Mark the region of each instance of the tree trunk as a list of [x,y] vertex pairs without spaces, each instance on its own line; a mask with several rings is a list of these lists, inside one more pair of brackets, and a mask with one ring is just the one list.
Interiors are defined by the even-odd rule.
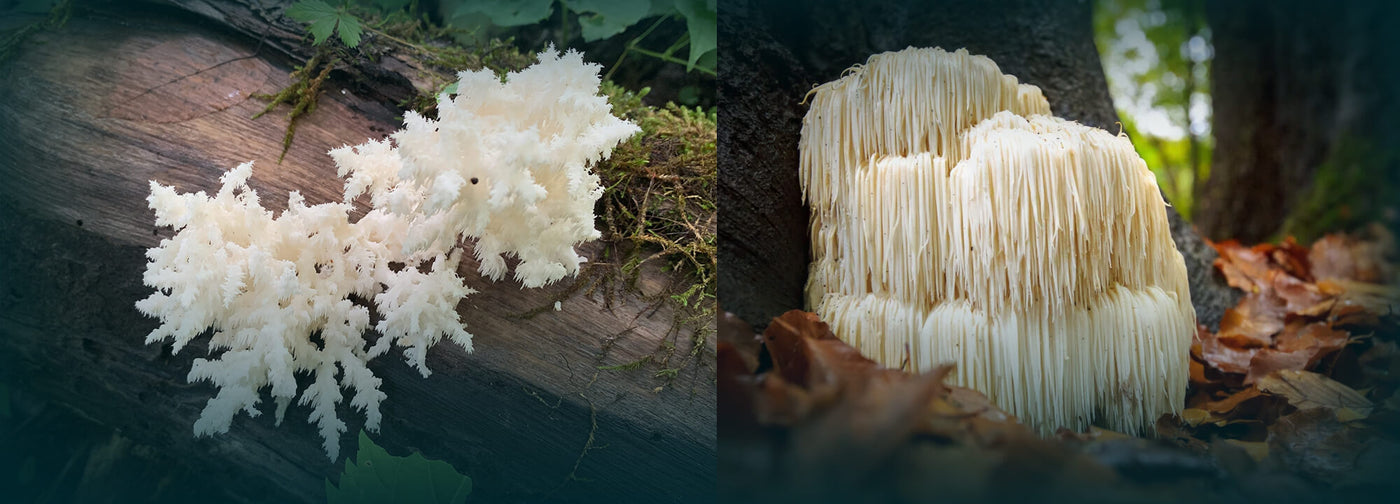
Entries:
[[[876,53],[913,46],[961,48],[990,57],[1006,73],[1042,88],[1056,115],[1113,131],[1117,121],[1093,39],[1089,2],[983,2],[968,0],[929,2],[819,0],[805,3],[769,3],[741,1],[727,2],[719,24],[721,77],[719,82],[720,140],[720,297],[721,307],[760,327],[788,309],[801,308],[809,258],[808,211],[801,199],[797,178],[799,135],[806,106],[800,103],[811,86],[839,78],[842,71]],[[1174,239],[1186,260],[1194,305],[1201,322],[1215,328],[1224,309],[1233,306],[1238,296],[1213,270],[1214,252],[1174,210],[1168,209]]]
[[1388,144],[1400,137],[1400,102],[1393,90],[1400,62],[1400,43],[1395,28],[1400,21],[1400,7],[1393,2],[1354,2],[1342,8],[1325,2],[1289,1],[1208,2],[1207,17],[1213,35],[1212,90],[1215,148],[1209,180],[1197,185],[1197,224],[1205,235],[1218,239],[1235,238],[1247,243],[1274,238],[1280,233],[1297,234],[1305,240],[1323,232],[1381,217],[1388,206],[1393,211],[1398,167],[1396,150]]
[[[384,136],[399,127],[393,102],[411,96],[424,68],[410,56],[389,51],[331,78],[317,110],[303,118],[284,162],[277,162],[287,124],[283,107],[255,121],[249,118],[265,106],[249,94],[275,92],[289,82],[285,56],[297,63],[308,56],[300,27],[249,1],[173,1],[178,9],[149,6],[108,11],[79,10],[62,29],[35,35],[11,60],[0,63],[0,176],[0,280],[0,383],[61,406],[157,453],[156,459],[182,467],[203,501],[324,503],[324,479],[337,480],[344,461],[328,461],[306,408],[293,405],[279,428],[269,413],[253,418],[239,414],[228,433],[195,439],[191,428],[215,388],[185,381],[193,359],[207,354],[203,339],[172,356],[169,345],[145,345],[142,340],[158,323],[139,314],[133,304],[152,292],[141,283],[145,250],[172,232],[156,226],[146,203],[149,179],[175,185],[179,191],[216,190],[220,174],[244,161],[256,160],[251,184],[271,211],[281,211],[289,191],[299,190],[310,204],[340,200],[341,183],[326,150]],[[711,342],[689,361],[693,334],[673,327],[677,315],[668,305],[625,292],[613,300],[574,289],[570,279],[540,290],[480,278],[469,249],[458,272],[477,292],[458,308],[475,341],[475,354],[444,341],[428,353],[429,379],[408,366],[395,350],[370,365],[383,382],[382,425],[374,440],[397,456],[416,451],[448,462],[475,480],[474,500],[494,502],[589,501],[690,502],[711,499],[715,488],[715,398]],[[662,377],[656,364],[621,370],[602,370],[668,349],[674,350],[675,378]],[[343,403],[338,413],[351,429],[341,440],[341,454],[353,456],[363,416]],[[672,277],[658,270],[643,272],[640,291],[656,294]],[[580,247],[585,256],[600,256],[601,244]]]

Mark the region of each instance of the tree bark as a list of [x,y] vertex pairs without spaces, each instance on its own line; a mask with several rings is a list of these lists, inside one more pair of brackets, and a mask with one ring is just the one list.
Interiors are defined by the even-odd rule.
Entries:
[[[1319,231],[1340,228],[1382,216],[1381,205],[1393,209],[1400,158],[1389,144],[1400,137],[1400,101],[1392,90],[1400,72],[1400,38],[1394,28],[1400,21],[1400,7],[1393,2],[1353,2],[1341,7],[1324,3],[1288,0],[1280,1],[1209,2],[1206,12],[1213,36],[1212,84],[1214,151],[1209,180],[1196,185],[1197,224],[1205,235],[1218,239],[1235,238],[1247,243],[1271,239],[1281,233],[1314,236]],[[1321,170],[1344,175],[1343,183],[1315,182]],[[1335,204],[1306,204],[1316,190],[1324,192],[1315,198],[1334,198]],[[1341,205],[1348,206],[1343,215],[1331,215]]]
[[[957,0],[934,2],[873,1],[860,3],[825,0],[797,3],[739,1],[726,3],[719,25],[721,78],[719,83],[720,139],[720,297],[721,307],[760,327],[788,309],[801,308],[809,258],[808,211],[801,198],[797,177],[799,136],[806,106],[800,103],[811,86],[838,78],[843,70],[877,53],[911,46],[961,48],[990,57],[1006,73],[1042,88],[1056,115],[1113,131],[1117,121],[1093,39],[1089,2],[1018,1],[992,2]],[[1223,310],[1234,305],[1239,295],[1213,271],[1215,253],[1173,209],[1167,208],[1173,236],[1187,263],[1193,300],[1200,322],[1216,328]]]
[[[216,191],[220,174],[246,160],[256,161],[251,184],[271,211],[284,209],[288,191],[298,190],[310,204],[340,200],[341,183],[326,150],[386,135],[399,127],[394,97],[407,98],[420,75],[411,55],[381,54],[376,62],[359,62],[354,83],[343,80],[349,73],[335,72],[316,110],[303,118],[284,162],[277,162],[287,124],[283,107],[255,121],[249,118],[265,105],[249,94],[275,92],[289,82],[284,56],[295,62],[310,54],[300,44],[301,32],[255,2],[175,0],[185,11],[161,7],[79,10],[62,29],[37,35],[11,60],[0,65],[0,179],[0,280],[0,381],[93,420],[183,466],[212,501],[324,503],[324,479],[337,480],[344,461],[328,461],[306,407],[289,407],[284,425],[274,427],[272,414],[236,417],[229,433],[195,439],[191,428],[215,388],[185,381],[193,359],[208,353],[202,340],[172,356],[169,345],[145,345],[142,340],[158,323],[139,314],[133,304],[152,292],[142,284],[145,250],[172,232],[156,226],[145,200],[150,179],[187,191]],[[539,290],[481,278],[469,249],[458,272],[477,292],[458,307],[468,330],[475,334],[475,354],[444,341],[428,353],[431,377],[423,378],[394,352],[370,363],[384,383],[383,422],[374,440],[396,455],[414,451],[449,463],[475,480],[474,500],[491,502],[598,501],[691,502],[711,499],[715,490],[715,398],[711,340],[689,361],[692,333],[674,330],[675,314],[668,305],[625,292],[614,300],[576,290],[569,280]],[[629,370],[601,370],[663,351],[669,343],[677,355],[668,366],[681,369],[675,379],[658,378],[656,363]],[[349,424],[340,453],[352,457],[364,417],[344,403],[337,414]],[[656,294],[671,277],[654,269],[642,273],[640,291]],[[601,244],[580,247],[585,256],[599,257]]]

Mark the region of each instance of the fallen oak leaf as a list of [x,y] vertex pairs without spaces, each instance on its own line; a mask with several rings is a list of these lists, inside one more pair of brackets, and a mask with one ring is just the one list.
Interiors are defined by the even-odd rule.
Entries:
[[1279,370],[1259,379],[1256,385],[1262,391],[1283,397],[1292,405],[1301,410],[1316,408],[1324,408],[1334,413],[1341,422],[1356,420],[1369,416],[1373,408],[1372,403],[1356,390],[1320,374],[1302,370]]

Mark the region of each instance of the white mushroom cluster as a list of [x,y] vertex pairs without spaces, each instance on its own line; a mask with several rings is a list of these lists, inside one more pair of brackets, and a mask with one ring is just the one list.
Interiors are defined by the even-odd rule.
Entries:
[[[461,240],[474,240],[482,274],[498,280],[506,271],[505,255],[521,259],[514,276],[526,287],[540,286],[577,273],[581,259],[573,246],[597,237],[592,209],[603,191],[589,166],[609,156],[613,147],[640,131],[636,125],[613,116],[607,98],[599,95],[599,65],[585,63],[578,52],[559,53],[551,49],[540,54],[538,64],[502,79],[489,70],[460,73],[456,97],[440,96],[438,121],[407,113],[405,129],[384,140],[330,151],[345,182],[345,201],[307,206],[298,192],[291,193],[287,210],[275,216],[260,205],[257,193],[248,186],[252,162],[225,173],[217,195],[182,193],[152,180],[149,201],[158,225],[172,227],[177,233],[149,250],[144,282],[157,290],[135,306],[162,323],[146,337],[147,344],[173,339],[175,352],[211,328],[210,358],[196,359],[187,379],[212,382],[219,389],[194,425],[196,436],[226,432],[240,410],[256,417],[262,389],[270,389],[279,423],[291,402],[312,407],[309,421],[318,425],[328,457],[338,458],[339,436],[347,428],[336,412],[344,390],[354,391],[349,405],[364,412],[366,429],[378,430],[381,381],[366,364],[395,345],[403,348],[406,361],[427,377],[426,352],[445,336],[470,352],[474,347],[455,307],[472,291],[458,274]],[[349,221],[355,198],[369,192],[371,209],[357,221]],[[364,334],[371,324],[370,302],[381,319],[373,326],[381,335],[371,346]],[[310,374],[312,382],[299,390],[296,374]]]
[[1099,417],[1112,429],[1136,434],[1163,414],[1181,410],[1187,382],[1189,345],[1196,326],[1184,262],[1171,237],[1163,201],[1154,178],[1127,138],[1051,116],[1041,90],[1002,73],[991,59],[958,51],[911,48],[873,56],[835,81],[816,87],[802,130],[800,180],[811,211],[812,261],[807,289],[808,307],[830,322],[836,335],[885,365],[925,371],[945,361],[957,364],[952,380],[987,394],[994,402],[1045,434],[1064,426],[1078,431]]

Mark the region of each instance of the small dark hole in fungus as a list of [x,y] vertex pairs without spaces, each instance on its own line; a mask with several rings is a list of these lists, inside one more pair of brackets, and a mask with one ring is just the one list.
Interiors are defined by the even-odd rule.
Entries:
[[81,219],[77,219],[79,220],[76,220],[76,225],[80,227],[84,226],[83,225],[83,221]]
[[477,177],[472,177],[470,180],[471,184],[475,185],[478,184],[479,180]]

